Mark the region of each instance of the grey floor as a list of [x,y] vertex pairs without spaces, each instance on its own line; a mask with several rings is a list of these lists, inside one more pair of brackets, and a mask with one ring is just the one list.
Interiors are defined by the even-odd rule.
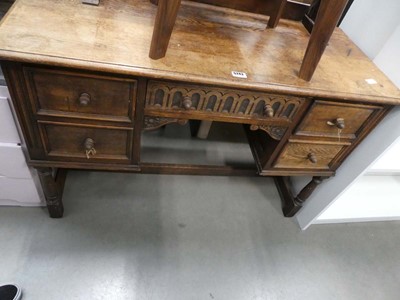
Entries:
[[[269,178],[149,175],[85,172],[69,172],[64,195],[65,218],[57,220],[48,218],[46,209],[0,207],[0,282],[15,282],[22,286],[26,299],[236,299],[400,299],[400,222],[339,225],[319,225],[302,232],[293,220],[283,218],[277,191]],[[207,141],[191,139],[189,126],[169,125],[163,129],[143,135],[142,160],[176,163],[252,164],[253,160],[244,135],[235,124],[214,123]]]
[[279,208],[279,198],[272,182],[266,178],[178,176],[83,172],[71,172],[67,180],[64,197],[66,217],[57,220],[48,218],[45,208],[0,208],[0,282],[15,282],[23,287],[25,299],[265,299],[400,299],[400,223],[393,222],[338,225],[315,225],[303,233],[293,220],[283,218]]

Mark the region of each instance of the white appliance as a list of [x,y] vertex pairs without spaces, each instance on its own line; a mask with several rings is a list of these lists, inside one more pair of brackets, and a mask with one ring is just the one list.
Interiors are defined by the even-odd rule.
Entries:
[[45,205],[43,193],[40,186],[38,177],[35,170],[27,166],[24,154],[21,146],[23,142],[19,135],[16,123],[16,119],[14,118],[12,106],[8,90],[6,86],[0,86],[0,205],[15,206],[41,206]]

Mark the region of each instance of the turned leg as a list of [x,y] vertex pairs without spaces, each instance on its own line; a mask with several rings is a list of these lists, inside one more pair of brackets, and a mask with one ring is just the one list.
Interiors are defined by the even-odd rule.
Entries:
[[291,217],[295,215],[301,208],[303,204],[311,195],[319,184],[321,184],[323,180],[328,177],[315,176],[300,192],[296,197],[293,196],[291,183],[289,177],[274,177],[275,182],[282,201],[282,207],[283,213],[285,217]]
[[154,26],[152,39],[149,57],[153,59],[159,59],[165,56],[168,46],[169,42],[176,19],[181,0],[158,0],[158,6],[157,13]]
[[275,28],[278,24],[281,17],[283,13],[287,0],[276,0],[275,3],[274,7],[275,5],[274,10],[269,19],[268,24],[268,28]]
[[307,81],[310,81],[321,58],[332,34],[347,4],[348,0],[321,0],[321,2],[315,22],[308,45],[299,74],[299,77]]
[[64,207],[63,209],[62,196],[63,190],[66,177],[66,169],[58,169],[55,175],[53,173],[53,169],[51,168],[40,167],[35,169],[39,172],[38,173],[45,197],[48,210],[51,218],[61,218],[63,215]]

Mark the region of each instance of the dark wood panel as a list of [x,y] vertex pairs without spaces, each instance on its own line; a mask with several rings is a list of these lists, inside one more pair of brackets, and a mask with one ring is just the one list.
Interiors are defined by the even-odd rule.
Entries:
[[43,146],[40,140],[40,135],[38,125],[36,121],[31,107],[28,103],[28,92],[25,84],[21,65],[17,63],[7,62],[2,62],[2,69],[4,73],[14,109],[18,118],[20,127],[24,137],[24,146],[28,149],[30,158],[35,159],[44,159],[44,151]]
[[5,15],[11,6],[15,1],[16,0],[3,0],[1,1],[0,2],[0,19]]
[[39,161],[31,160],[28,165],[35,167],[48,167],[50,166],[59,168],[93,170],[117,172],[129,172],[149,174],[164,174],[187,175],[222,176],[258,176],[256,169],[254,165],[242,166],[244,165],[232,166],[204,165],[182,164],[149,163],[142,163],[139,165],[130,165],[107,163],[103,163],[99,162],[95,164],[82,162],[73,162],[42,160]]
[[258,173],[255,166],[231,166],[201,165],[179,164],[151,163],[142,163],[139,165],[129,165],[97,162],[97,164],[81,162],[74,162],[42,160],[30,160],[28,165],[35,167],[52,167],[72,169],[93,170],[116,172],[130,172],[148,174],[164,174],[187,175],[221,176],[329,176],[335,175],[335,172],[330,170],[296,170],[290,169],[268,170],[264,170],[260,173]]
[[[255,13],[269,15],[273,14],[276,6],[276,1],[254,0],[242,1],[244,0],[192,0],[193,2],[197,2],[202,3],[224,7]],[[289,19],[298,21],[302,19],[310,4],[310,0],[303,0],[299,1],[288,1],[284,9],[282,17],[286,19]]]

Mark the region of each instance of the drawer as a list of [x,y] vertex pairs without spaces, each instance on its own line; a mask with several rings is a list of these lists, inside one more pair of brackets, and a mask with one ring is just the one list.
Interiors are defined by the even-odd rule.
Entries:
[[32,177],[32,176],[26,162],[25,158],[20,145],[4,144],[0,143],[0,177],[21,178],[25,178],[27,179]]
[[343,138],[354,139],[365,125],[367,120],[373,113],[382,109],[381,107],[368,105],[362,105],[324,101],[316,100],[308,113],[297,129],[295,134],[298,135],[321,136],[333,138],[341,137]]
[[40,115],[50,115],[105,120],[128,122],[132,121],[133,111],[135,102],[137,83],[135,80],[93,75],[82,73],[77,73],[35,68],[25,68],[24,71],[28,80],[28,84],[31,100],[35,110]]
[[167,116],[168,112],[175,114],[179,112],[181,118],[205,119],[210,116],[217,120],[219,118],[229,118],[238,119],[245,124],[247,120],[258,121],[275,120],[280,120],[284,122],[289,122],[293,120],[303,104],[305,104],[305,99],[299,97],[268,94],[206,86],[200,86],[185,84],[180,84],[157,81],[149,81],[147,90],[145,112],[151,115],[151,112],[163,112]]
[[275,168],[306,169],[330,169],[330,164],[341,151],[346,146],[335,144],[317,144],[312,142],[294,141],[290,141],[285,147],[279,156],[273,167]]
[[86,125],[78,125],[38,121],[46,154],[50,158],[61,159],[66,161],[103,162],[129,163],[131,158],[132,140],[132,136],[133,130],[128,128],[108,127],[102,127]]

